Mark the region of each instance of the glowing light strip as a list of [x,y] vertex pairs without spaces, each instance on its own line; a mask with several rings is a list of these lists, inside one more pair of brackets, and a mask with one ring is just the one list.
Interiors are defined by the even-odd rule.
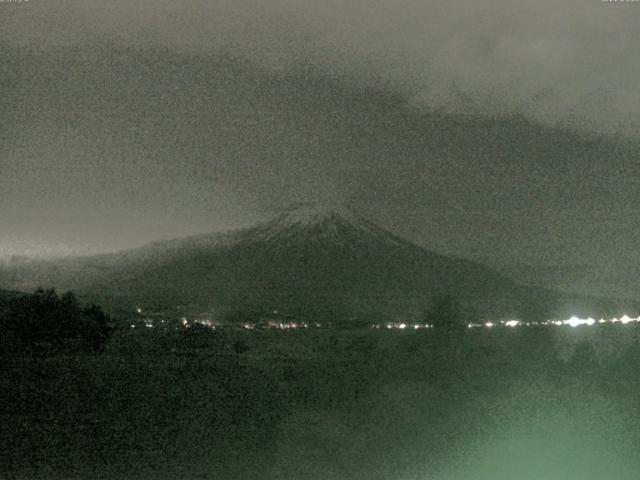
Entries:
[[[518,320],[510,320],[497,322],[489,321],[482,323],[471,323],[467,324],[467,328],[486,328],[490,329],[499,325],[504,327],[513,328],[525,326],[536,326],[540,325],[557,326],[569,326],[573,328],[581,326],[592,326],[596,324],[617,323],[625,324],[634,323],[640,323],[640,316],[636,317],[632,317],[625,315],[619,318],[615,317],[610,319],[606,319],[602,318],[598,320],[591,317],[585,318],[581,318],[573,316],[565,320],[549,320],[542,322],[525,322]],[[433,325],[425,324],[410,324],[397,322],[380,325],[372,325],[372,328],[377,329],[383,328],[390,329],[400,329],[398,330],[412,329],[433,328]]]

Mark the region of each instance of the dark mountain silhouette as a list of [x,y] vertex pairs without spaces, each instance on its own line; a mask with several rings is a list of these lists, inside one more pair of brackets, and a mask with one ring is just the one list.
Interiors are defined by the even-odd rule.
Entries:
[[632,262],[625,265],[606,266],[598,265],[559,265],[503,264],[495,265],[495,269],[511,278],[518,283],[535,286],[545,286],[552,289],[580,294],[636,299],[640,298],[640,285],[637,280],[638,265]]
[[495,319],[509,317],[528,318],[574,314],[604,314],[619,307],[617,303],[596,298],[559,293],[541,288],[522,286],[491,269],[475,262],[436,254],[413,244],[344,209],[300,206],[282,213],[272,220],[254,227],[221,234],[202,235],[176,240],[151,243],[141,248],[113,254],[45,262],[29,262],[0,269],[0,287],[26,289],[42,286],[77,291],[80,296],[111,308],[171,309],[179,305],[190,311],[212,311],[220,313],[276,311],[304,319],[353,323],[383,320],[420,320],[431,303],[444,296],[453,297],[468,311],[478,316]]

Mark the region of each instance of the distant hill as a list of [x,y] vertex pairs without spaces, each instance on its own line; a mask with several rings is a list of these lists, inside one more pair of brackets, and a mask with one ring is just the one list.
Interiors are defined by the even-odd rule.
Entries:
[[35,261],[0,268],[0,287],[28,290],[40,286],[74,290],[87,299],[115,308],[171,309],[179,305],[190,311],[212,311],[224,314],[235,312],[276,311],[301,318],[347,322],[362,322],[374,320],[418,320],[434,300],[445,295],[453,296],[470,311],[481,317],[494,319],[579,314],[604,314],[623,307],[619,302],[557,292],[543,288],[520,285],[503,274],[478,263],[437,254],[409,242],[344,209],[302,206],[282,213],[272,220],[254,227],[221,234],[203,235],[165,242],[155,242],[141,248],[113,254],[45,262]]
[[636,300],[640,299],[640,283],[638,279],[638,266],[633,264],[612,267],[591,265],[536,265],[519,264],[515,265],[495,265],[496,270],[508,276],[518,283],[534,286],[543,286],[561,291],[569,292],[578,294],[625,298]]

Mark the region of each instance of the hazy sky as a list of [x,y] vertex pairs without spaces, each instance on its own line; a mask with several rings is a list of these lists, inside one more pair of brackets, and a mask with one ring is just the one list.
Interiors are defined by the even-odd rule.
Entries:
[[0,5],[0,255],[82,253],[131,247],[153,240],[248,225],[300,200],[341,202],[400,234],[440,252],[495,261],[542,263],[559,262],[592,263],[639,262],[640,136],[640,4],[594,0],[536,1],[471,0],[449,1],[369,0],[152,1],[34,0]]

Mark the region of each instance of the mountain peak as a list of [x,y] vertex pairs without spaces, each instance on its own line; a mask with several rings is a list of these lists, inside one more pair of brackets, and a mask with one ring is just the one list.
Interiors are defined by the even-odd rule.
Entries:
[[283,211],[270,221],[251,230],[251,241],[268,241],[283,240],[301,242],[327,241],[331,243],[343,245],[373,241],[396,244],[400,243],[398,239],[388,232],[356,214],[349,209],[341,205],[331,204],[304,203],[295,205]]
[[349,223],[358,223],[364,221],[349,209],[339,204],[317,203],[302,203],[293,205],[276,216],[272,221],[285,225],[296,225],[302,227],[316,225],[331,220],[339,220]]

